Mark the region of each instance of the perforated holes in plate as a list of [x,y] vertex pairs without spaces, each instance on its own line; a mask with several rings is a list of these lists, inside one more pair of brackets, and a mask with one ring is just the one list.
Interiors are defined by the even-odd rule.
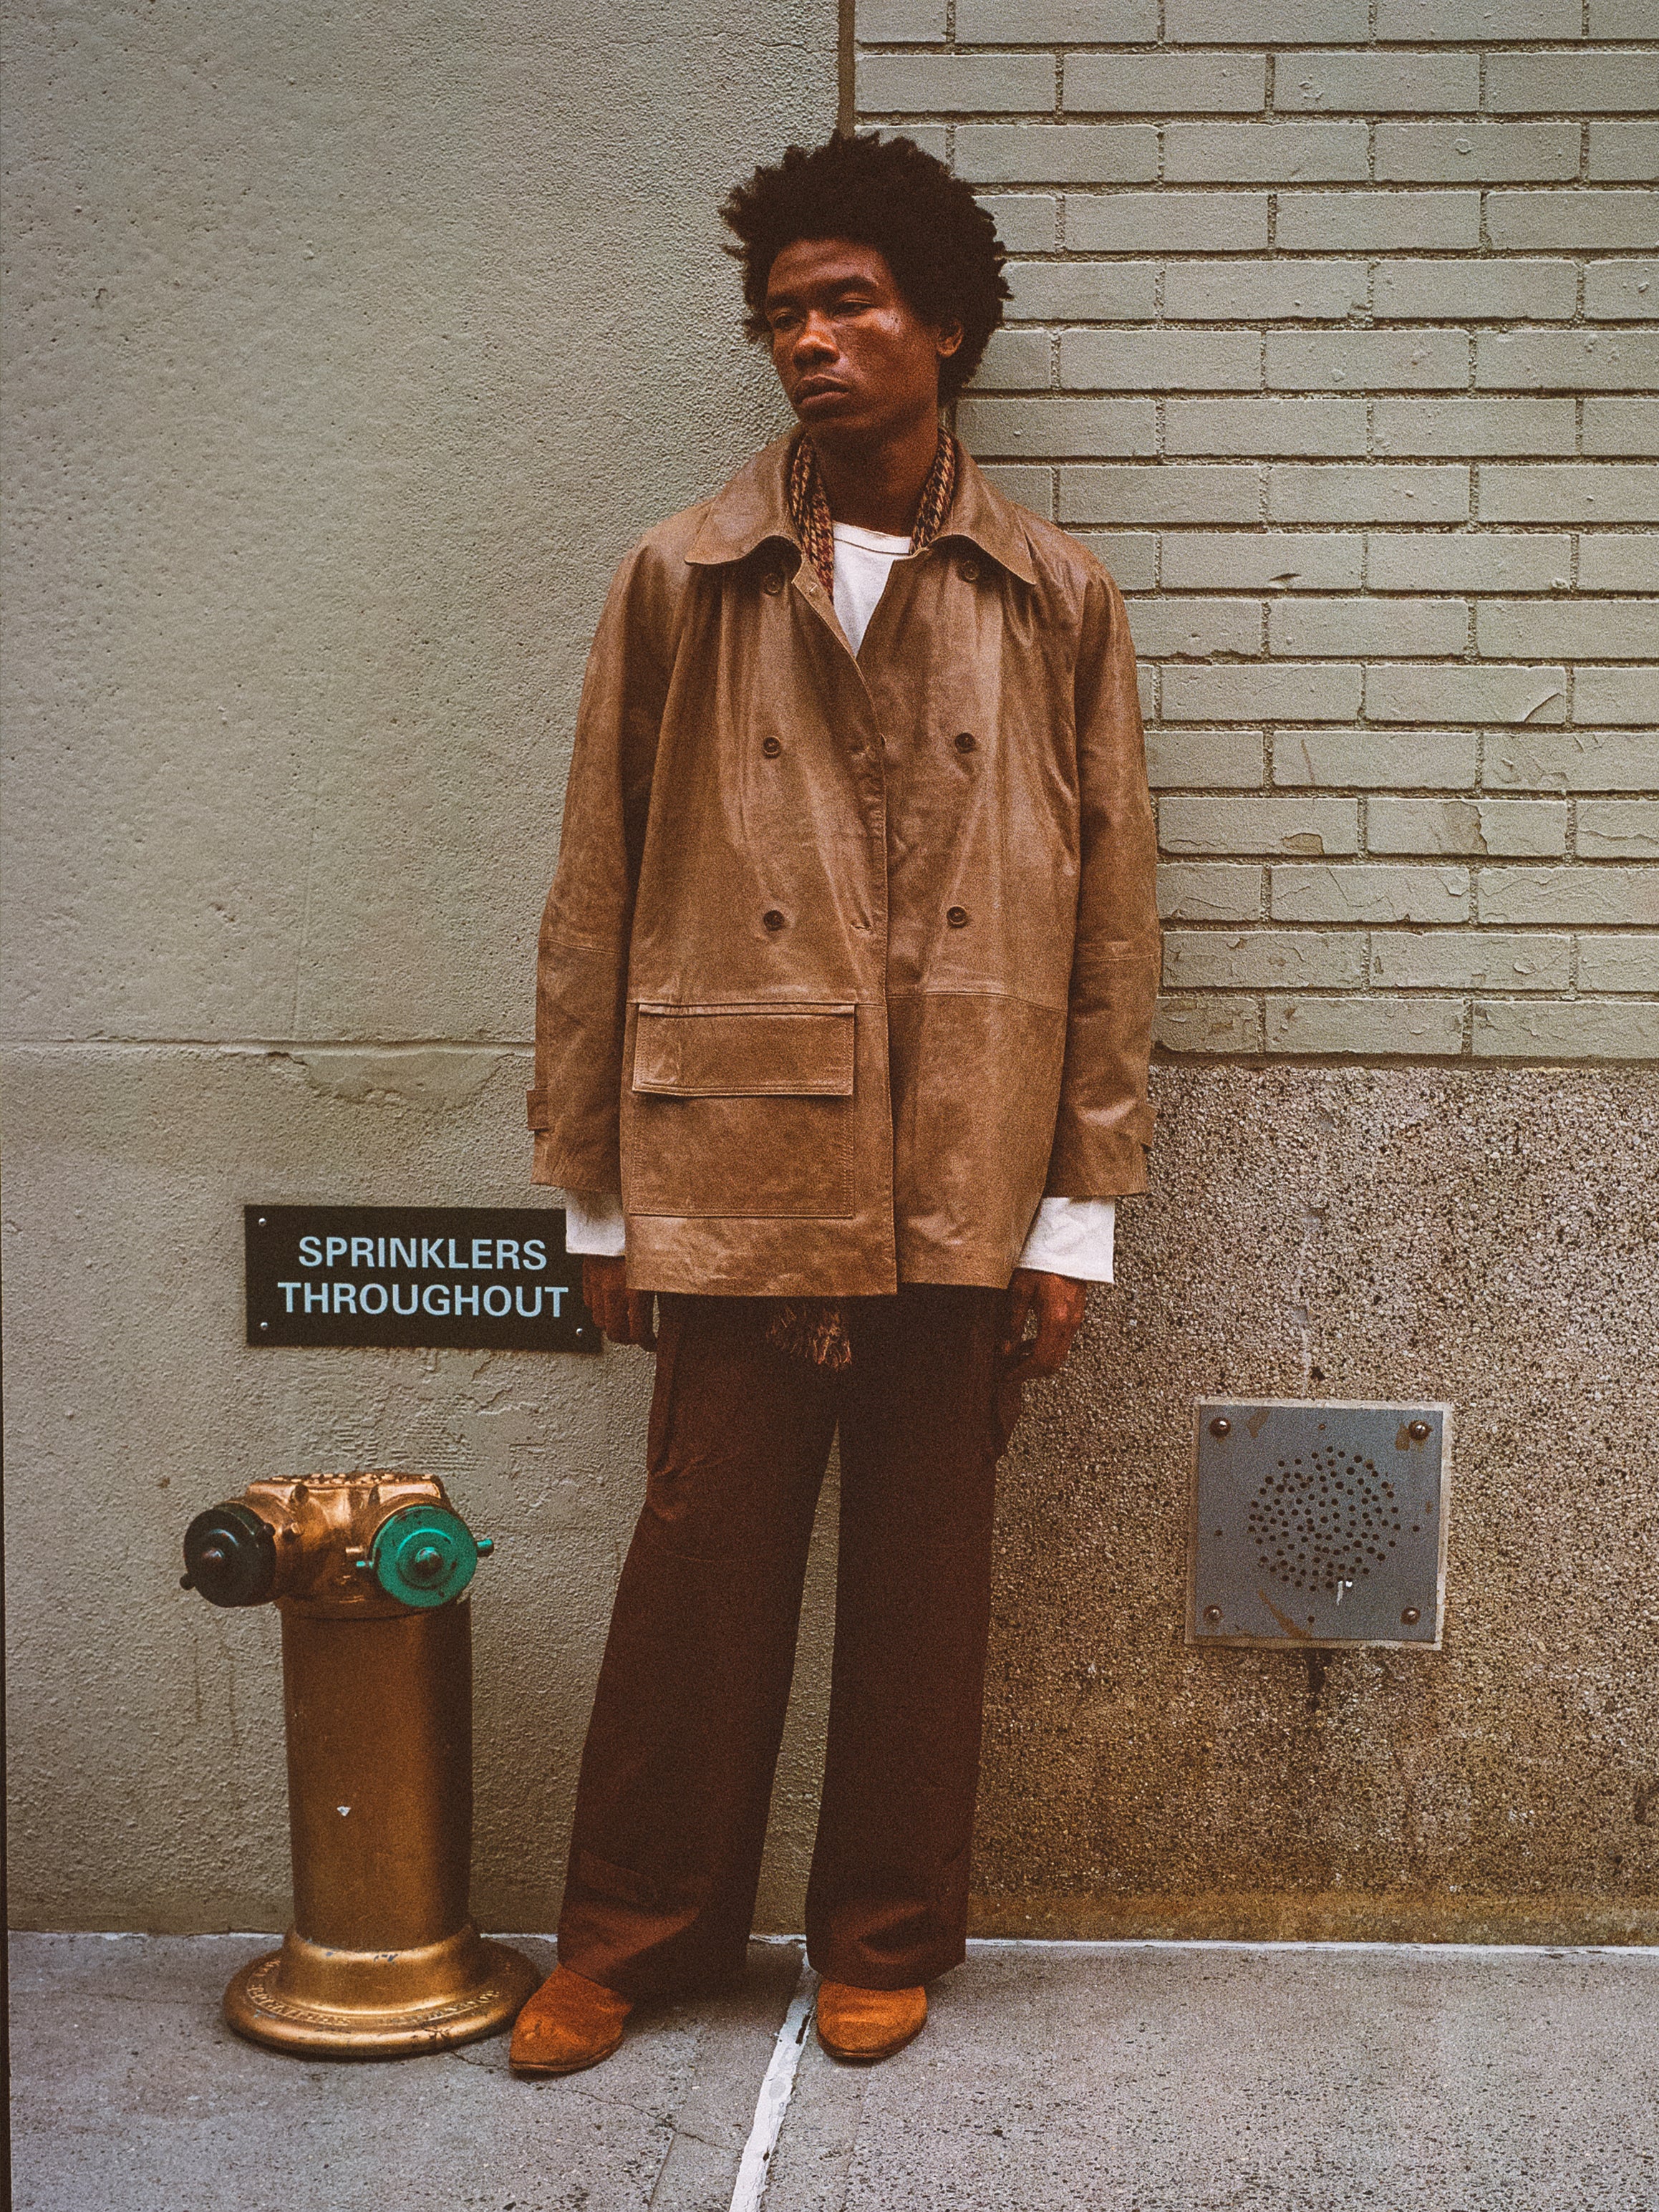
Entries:
[[1259,1484],[1249,1510],[1248,1527],[1260,1567],[1288,1589],[1333,1593],[1366,1579],[1395,1547],[1403,1522],[1395,1485],[1380,1474],[1371,1460],[1331,1447],[1320,1447],[1303,1455],[1283,1456]]

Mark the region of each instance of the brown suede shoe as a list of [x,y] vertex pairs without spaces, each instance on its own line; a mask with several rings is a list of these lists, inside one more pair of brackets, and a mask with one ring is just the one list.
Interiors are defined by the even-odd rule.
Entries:
[[559,1965],[519,2013],[510,2046],[509,2063],[514,2071],[523,2075],[559,2075],[592,2067],[613,2053],[622,2042],[624,2023],[633,2008],[630,2000]]
[[925,1990],[920,1986],[894,1990],[873,1990],[825,1980],[820,1986],[816,2003],[818,2040],[830,2056],[848,2063],[871,2063],[887,2058],[912,2040],[925,2025],[927,2007]]

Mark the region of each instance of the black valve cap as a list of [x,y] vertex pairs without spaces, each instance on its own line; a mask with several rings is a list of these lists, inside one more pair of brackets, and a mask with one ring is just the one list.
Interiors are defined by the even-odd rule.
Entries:
[[188,1526],[184,1540],[186,1576],[182,1586],[197,1589],[208,1601],[221,1607],[259,1604],[271,1597],[276,1578],[275,1544],[270,1526],[248,1506],[232,1500],[199,1513]]

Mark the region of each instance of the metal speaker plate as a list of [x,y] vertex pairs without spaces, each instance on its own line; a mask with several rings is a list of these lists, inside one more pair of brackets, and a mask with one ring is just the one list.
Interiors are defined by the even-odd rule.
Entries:
[[1195,1408],[1187,1641],[1194,1645],[1387,1644],[1439,1648],[1442,1632],[1451,1413],[1449,1405],[1291,1401],[1200,1401]]

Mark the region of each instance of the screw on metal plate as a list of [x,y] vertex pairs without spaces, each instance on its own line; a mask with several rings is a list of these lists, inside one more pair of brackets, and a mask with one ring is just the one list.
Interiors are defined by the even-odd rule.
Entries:
[[1425,1421],[1415,1420],[1409,1424],[1407,1433],[1413,1439],[1419,1441],[1425,1440],[1431,1434],[1431,1425]]
[[1401,1618],[1403,1625],[1414,1626],[1420,1620],[1421,1615],[1419,1608],[1413,1607],[1403,1609]]
[[1223,1619],[1222,1608],[1218,1606],[1211,1606],[1205,1608],[1204,1618],[1206,1623],[1214,1624],[1218,1622]]
[[1224,1418],[1218,1418],[1210,1423],[1210,1433],[1218,1438],[1225,1437],[1231,1431],[1231,1423]]

